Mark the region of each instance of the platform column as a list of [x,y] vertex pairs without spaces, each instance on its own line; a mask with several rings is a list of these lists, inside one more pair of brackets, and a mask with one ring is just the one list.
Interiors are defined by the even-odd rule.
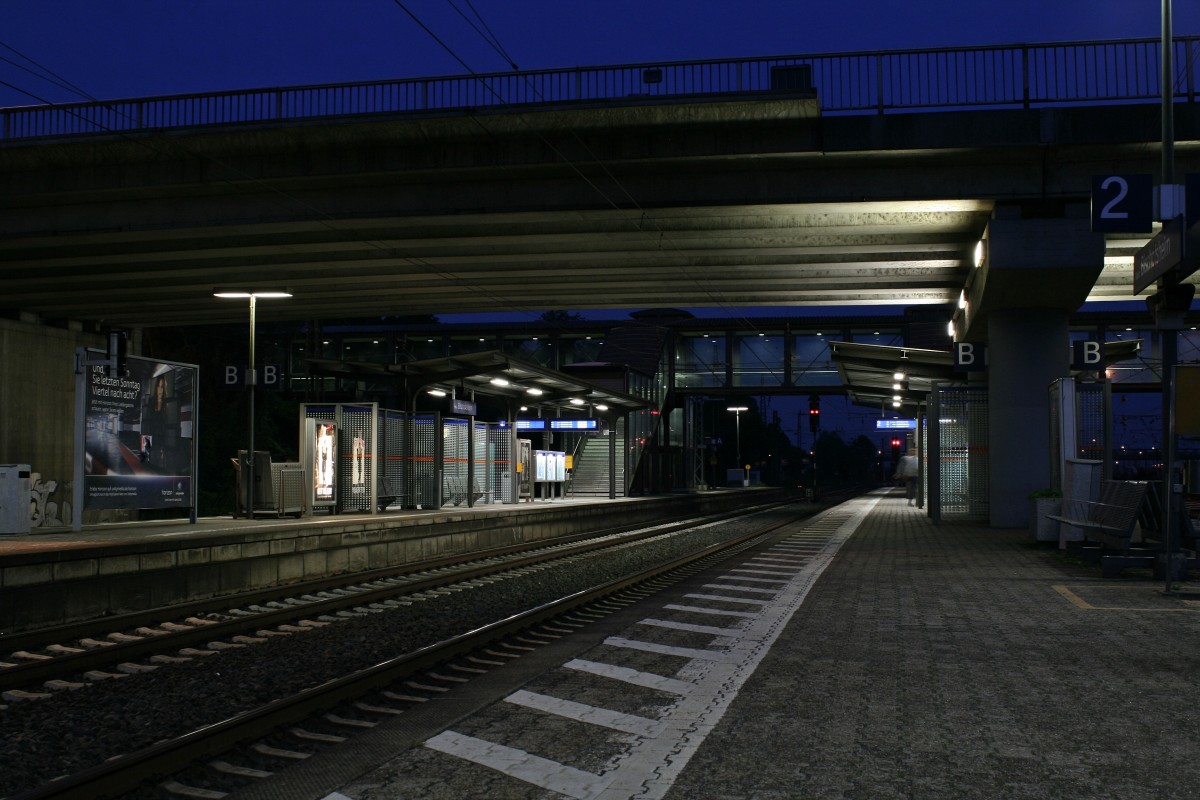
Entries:
[[986,343],[988,390],[988,516],[992,527],[1015,528],[1028,525],[1030,492],[1050,486],[1050,382],[1071,374],[1067,317],[1085,302],[1103,268],[1105,248],[1104,235],[1091,232],[1088,205],[1079,203],[1017,205],[997,205],[979,248],[954,319],[954,341]]
[[1050,425],[1049,386],[1054,380],[1070,375],[1067,312],[1047,309],[993,310],[988,319],[989,369],[988,427],[989,431],[989,504],[990,524],[994,527],[1021,527],[1028,524],[1028,504],[1025,500],[1032,492],[1050,486]]

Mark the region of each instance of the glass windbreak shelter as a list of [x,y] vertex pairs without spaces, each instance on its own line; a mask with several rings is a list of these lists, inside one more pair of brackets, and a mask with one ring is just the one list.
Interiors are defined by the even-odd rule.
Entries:
[[[315,485],[318,474],[333,474],[334,492],[323,506],[337,511],[373,513],[390,507],[424,509],[438,508],[445,504],[514,503],[519,499],[518,450],[522,436],[515,423],[517,416],[552,417],[556,422],[577,419],[603,421],[605,431],[616,431],[625,418],[649,405],[645,399],[512,358],[495,350],[400,364],[309,360],[310,372],[368,384],[391,384],[406,399],[407,409],[383,409],[376,403],[311,403],[301,406],[300,422],[306,469]],[[417,398],[436,394],[444,410],[418,413]],[[476,418],[476,397],[486,397],[495,416],[488,420]],[[318,420],[333,437],[319,437],[308,429]],[[336,467],[319,473],[319,465],[329,462]],[[319,451],[317,443],[333,453]]]

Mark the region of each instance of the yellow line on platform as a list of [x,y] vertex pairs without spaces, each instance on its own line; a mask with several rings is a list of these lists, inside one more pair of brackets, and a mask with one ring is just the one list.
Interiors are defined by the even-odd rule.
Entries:
[[[1078,608],[1086,610],[1120,611],[1139,612],[1194,612],[1200,609],[1194,608],[1158,608],[1115,606],[1097,606],[1089,603],[1065,585],[1053,585],[1053,589]],[[1104,586],[1100,587],[1092,586],[1086,588],[1095,588],[1107,590],[1116,589],[1133,589],[1147,591],[1147,586]]]

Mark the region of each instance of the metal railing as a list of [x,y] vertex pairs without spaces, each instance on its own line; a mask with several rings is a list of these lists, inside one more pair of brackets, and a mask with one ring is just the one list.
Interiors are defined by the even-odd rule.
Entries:
[[[286,87],[0,109],[0,140],[11,140],[91,134],[115,134],[217,125],[267,124],[357,116],[590,103],[618,104],[778,94],[815,94],[824,115],[977,108],[1148,102],[1161,100],[1160,40],[1154,39],[1123,40],[847,53],[629,65]],[[1195,103],[1199,75],[1200,35],[1174,38],[1175,92],[1178,99]]]

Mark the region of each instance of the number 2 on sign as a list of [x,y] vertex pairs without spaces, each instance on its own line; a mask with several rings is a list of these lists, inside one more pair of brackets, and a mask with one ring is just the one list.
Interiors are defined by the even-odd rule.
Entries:
[[1109,202],[1105,204],[1100,214],[1100,218],[1105,220],[1116,219],[1127,219],[1129,216],[1128,212],[1114,210],[1127,196],[1129,188],[1128,183],[1122,176],[1110,176],[1101,183],[1101,190],[1107,190],[1113,186],[1117,186],[1117,193]]

